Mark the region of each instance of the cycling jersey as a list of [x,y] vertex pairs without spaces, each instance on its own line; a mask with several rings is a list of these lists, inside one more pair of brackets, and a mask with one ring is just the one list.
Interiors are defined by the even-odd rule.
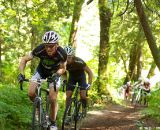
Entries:
[[73,62],[71,64],[67,64],[67,69],[69,73],[69,75],[74,77],[75,78],[82,77],[80,76],[84,75],[84,68],[86,65],[86,63],[81,59],[77,57],[73,57]]
[[[83,87],[87,87],[86,78],[86,77],[85,73],[84,68],[86,65],[86,63],[81,59],[77,57],[73,57],[73,62],[69,64],[67,64],[67,69],[69,73],[69,75],[68,84],[66,89],[69,90],[73,91],[74,89],[73,85],[76,85],[77,82],[79,86]],[[85,89],[86,88],[81,88],[81,90]]]
[[148,85],[143,84],[143,89],[142,90],[148,93],[150,93],[150,83],[148,83]]
[[62,47],[58,46],[57,50],[55,54],[56,55],[50,56],[48,55],[45,49],[45,48],[44,44],[40,44],[39,46],[34,49],[31,53],[31,54],[33,57],[37,57],[41,59],[40,60],[39,64],[37,68],[37,70],[42,77],[46,77],[52,74],[53,73],[54,73],[59,69],[60,65],[61,62],[65,62],[67,59],[67,55],[65,51],[64,51]]

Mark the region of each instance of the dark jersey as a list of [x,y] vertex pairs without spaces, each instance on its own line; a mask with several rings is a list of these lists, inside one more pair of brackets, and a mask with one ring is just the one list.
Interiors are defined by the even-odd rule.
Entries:
[[40,67],[41,69],[41,67],[48,70],[53,70],[57,71],[59,68],[61,62],[65,62],[67,59],[67,55],[65,51],[62,47],[59,46],[57,49],[56,54],[53,56],[49,56],[46,51],[45,48],[44,44],[40,44],[39,46],[34,49],[31,53],[33,56],[40,58],[39,68]]
[[71,64],[67,64],[67,69],[68,71],[70,76],[74,76],[75,78],[78,77],[85,75],[84,74],[84,68],[86,65],[86,63],[81,59],[77,57],[73,57],[73,62]]

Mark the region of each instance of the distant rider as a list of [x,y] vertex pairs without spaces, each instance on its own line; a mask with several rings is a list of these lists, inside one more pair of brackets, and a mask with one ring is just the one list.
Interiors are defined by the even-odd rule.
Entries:
[[130,97],[131,85],[131,81],[129,81],[123,86],[124,90],[124,99],[128,99]]

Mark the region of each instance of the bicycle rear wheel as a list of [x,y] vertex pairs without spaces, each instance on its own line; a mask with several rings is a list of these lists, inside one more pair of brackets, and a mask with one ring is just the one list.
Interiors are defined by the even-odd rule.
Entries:
[[73,126],[75,111],[74,102],[71,100],[66,107],[66,109],[65,109],[62,121],[62,130],[70,130],[74,129]]
[[143,106],[147,106],[148,103],[147,98],[147,94],[148,93],[144,92],[142,94],[142,100],[141,105]]
[[41,105],[41,103],[39,99],[37,98],[36,98],[33,104],[33,108],[32,119],[32,130],[42,130],[42,124],[41,126],[42,122],[41,124],[42,118],[42,111],[40,103]]

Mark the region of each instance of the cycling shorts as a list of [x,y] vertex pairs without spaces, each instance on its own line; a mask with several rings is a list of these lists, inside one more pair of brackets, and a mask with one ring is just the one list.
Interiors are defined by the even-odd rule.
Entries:
[[[33,76],[32,76],[31,80],[38,79],[44,79],[48,77],[41,76],[39,72],[37,70]],[[59,89],[60,87],[60,77],[56,84],[56,89]],[[53,87],[54,86],[53,82],[48,85],[51,87]]]
[[86,78],[85,74],[84,74],[80,76],[75,78],[74,76],[69,76],[68,83],[67,84],[66,91],[74,91],[75,86],[73,85],[76,85],[78,82],[78,86],[84,87],[79,89],[82,90],[86,90],[87,85],[88,86],[86,82]]

